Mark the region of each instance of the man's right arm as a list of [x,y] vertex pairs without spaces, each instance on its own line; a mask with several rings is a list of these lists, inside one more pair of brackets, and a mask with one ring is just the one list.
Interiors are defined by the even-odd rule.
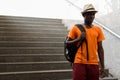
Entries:
[[79,42],[83,42],[82,41],[85,37],[86,33],[85,35],[85,32],[82,32],[80,37],[79,37],[75,39],[74,40],[69,37],[66,39],[66,43],[69,45],[70,44],[75,44]]

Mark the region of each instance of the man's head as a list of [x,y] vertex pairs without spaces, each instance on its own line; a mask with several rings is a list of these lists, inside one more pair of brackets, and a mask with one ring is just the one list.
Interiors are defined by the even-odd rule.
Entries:
[[82,12],[81,12],[84,18],[85,22],[85,24],[90,25],[91,25],[95,17],[95,13],[97,12],[92,4],[88,4],[86,5],[85,5]]

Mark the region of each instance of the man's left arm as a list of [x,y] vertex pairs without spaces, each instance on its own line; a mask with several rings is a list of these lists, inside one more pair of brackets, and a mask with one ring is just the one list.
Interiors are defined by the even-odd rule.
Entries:
[[98,43],[98,54],[101,67],[102,68],[104,69],[104,50],[102,45],[102,41],[101,41],[99,42]]
[[102,45],[102,41],[101,41],[99,42],[98,43],[98,51],[99,61],[101,66],[100,71],[100,77],[102,78],[106,76],[107,75],[105,71],[104,60],[104,50]]

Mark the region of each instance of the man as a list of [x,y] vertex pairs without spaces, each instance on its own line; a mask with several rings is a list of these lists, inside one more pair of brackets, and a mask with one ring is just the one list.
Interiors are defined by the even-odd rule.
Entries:
[[[88,45],[88,49],[87,48],[86,50],[86,44],[87,43],[83,42],[82,46],[80,46],[76,54],[73,66],[73,80],[99,80],[99,68],[98,63],[99,61],[101,66],[100,73],[100,77],[104,77],[105,76],[104,65],[104,52],[102,44],[102,41],[105,39],[102,31],[99,26],[93,25],[92,23],[95,17],[95,15],[97,12],[92,4],[88,4],[86,5],[85,5],[82,12],[81,12],[84,18],[84,22],[83,27],[85,28],[86,32],[81,32],[78,28],[77,26],[73,26],[73,27],[70,31],[68,35],[68,40],[67,38],[66,42],[68,45],[73,44],[79,43],[83,40],[82,39],[86,38],[87,40]],[[86,55],[87,51],[88,50],[88,54],[87,53]]]

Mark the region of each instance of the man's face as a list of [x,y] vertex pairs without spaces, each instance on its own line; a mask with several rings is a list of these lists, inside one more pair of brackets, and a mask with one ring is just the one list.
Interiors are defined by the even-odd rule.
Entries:
[[95,17],[95,12],[88,12],[83,15],[84,17],[85,22],[87,25],[91,25]]

